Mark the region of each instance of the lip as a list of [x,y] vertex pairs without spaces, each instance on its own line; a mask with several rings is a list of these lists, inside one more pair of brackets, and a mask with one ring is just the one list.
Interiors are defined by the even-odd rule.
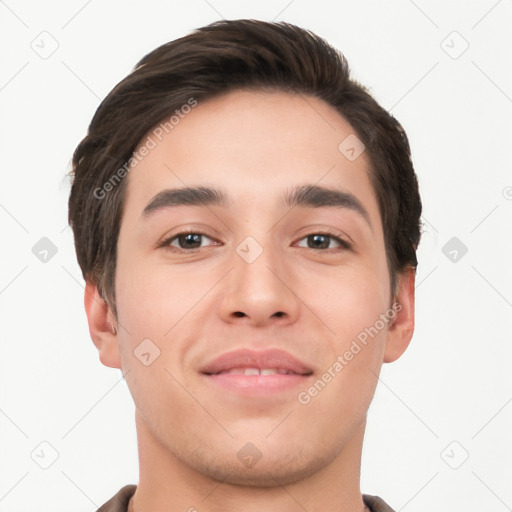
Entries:
[[246,349],[238,349],[224,354],[208,363],[198,371],[202,373],[212,375],[220,372],[238,368],[252,368],[265,369],[274,368],[286,370],[302,376],[311,374],[313,370],[304,363],[289,353],[279,349],[269,349],[261,351],[257,351]]
[[[201,368],[200,372],[209,382],[240,395],[267,395],[281,392],[305,385],[305,381],[313,374],[312,369],[291,354],[279,349],[271,349],[260,351],[242,349],[223,354]],[[280,369],[295,373],[283,374],[278,373],[269,375],[249,375],[225,373],[220,372],[239,368]]]

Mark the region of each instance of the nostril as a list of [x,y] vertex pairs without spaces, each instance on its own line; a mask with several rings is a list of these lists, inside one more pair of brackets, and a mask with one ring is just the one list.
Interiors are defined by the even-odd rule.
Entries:
[[238,311],[233,314],[237,317],[242,317],[246,315],[242,312],[240,312]]

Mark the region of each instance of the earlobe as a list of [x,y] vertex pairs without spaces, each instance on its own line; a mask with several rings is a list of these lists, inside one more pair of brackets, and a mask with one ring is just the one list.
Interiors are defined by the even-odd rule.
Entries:
[[415,298],[415,269],[408,269],[398,276],[399,282],[397,294],[395,300],[397,307],[395,309],[396,314],[391,323],[389,328],[384,355],[384,362],[392,362],[398,359],[406,350],[411,340],[414,330]]
[[122,369],[118,338],[118,330],[116,321],[111,309],[107,302],[101,297],[97,285],[87,281],[85,288],[84,303],[88,321],[90,336],[99,353],[100,360],[105,366]]

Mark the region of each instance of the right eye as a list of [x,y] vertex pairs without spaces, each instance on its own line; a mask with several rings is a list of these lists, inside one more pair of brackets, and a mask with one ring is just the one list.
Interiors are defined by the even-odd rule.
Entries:
[[179,233],[163,241],[160,245],[162,247],[172,248],[172,250],[184,251],[188,252],[202,248],[201,242],[203,237],[209,240],[214,240],[209,237],[203,233],[197,232],[182,232],[184,233]]

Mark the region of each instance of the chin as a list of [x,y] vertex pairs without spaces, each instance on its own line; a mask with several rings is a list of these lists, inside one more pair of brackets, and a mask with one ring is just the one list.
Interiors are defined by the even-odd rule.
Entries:
[[237,486],[270,488],[293,484],[312,475],[330,463],[336,456],[335,450],[323,454],[316,453],[311,456],[305,454],[303,450],[297,450],[296,455],[284,454],[280,457],[278,453],[273,453],[271,459],[262,454],[260,459],[251,467],[246,467],[238,458],[227,460],[225,452],[212,458],[212,453],[195,452],[193,457],[187,461],[188,465],[201,474],[217,482]]

